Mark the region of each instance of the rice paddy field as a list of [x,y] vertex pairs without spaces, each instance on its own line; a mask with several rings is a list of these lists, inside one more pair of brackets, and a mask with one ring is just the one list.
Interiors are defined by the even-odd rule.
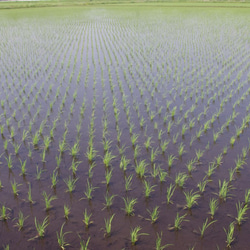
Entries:
[[189,8],[158,6],[103,6],[6,10],[0,10],[0,102],[0,249],[201,249],[249,249],[250,221],[250,64],[250,8]]

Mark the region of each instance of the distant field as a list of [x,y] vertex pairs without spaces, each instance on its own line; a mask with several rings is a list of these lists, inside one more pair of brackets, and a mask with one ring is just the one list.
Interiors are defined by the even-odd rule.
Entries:
[[233,7],[250,8],[250,0],[238,1],[194,1],[196,0],[191,1],[187,1],[183,0],[178,1],[172,0],[174,1],[157,1],[151,0],[153,1],[133,0],[94,0],[88,1],[75,0],[71,1],[67,0],[52,0],[50,1],[46,0],[42,0],[24,1],[20,0],[16,1],[0,1],[0,9],[16,8],[47,7],[71,6],[78,6],[101,5],[132,5],[137,5],[152,6],[152,4],[157,6],[168,7],[174,6],[177,7]]

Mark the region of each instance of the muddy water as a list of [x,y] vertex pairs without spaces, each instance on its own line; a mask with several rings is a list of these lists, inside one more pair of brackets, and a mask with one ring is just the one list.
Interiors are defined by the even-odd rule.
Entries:
[[[227,247],[225,231],[237,216],[236,204],[244,201],[245,190],[249,189],[249,124],[247,120],[249,115],[249,22],[249,9],[223,9],[209,8],[205,9],[121,7],[88,7],[84,8],[55,8],[39,10],[9,10],[1,13],[1,57],[2,65],[0,71],[1,90],[0,95],[2,103],[0,108],[2,132],[0,140],[1,163],[0,168],[1,192],[1,205],[8,207],[8,219],[0,223],[0,242],[3,247],[9,245],[11,249],[58,249],[57,234],[64,223],[65,239],[69,249],[79,249],[81,239],[85,241],[90,237],[88,249],[154,249],[157,236],[162,234],[162,245],[171,244],[168,249],[223,249]],[[247,249],[249,232],[248,209],[242,226],[235,225],[232,249]],[[231,188],[225,200],[219,198],[219,181],[229,181],[229,169],[234,169],[238,158],[243,159],[242,150],[245,146],[247,151],[243,165],[230,181]],[[218,208],[214,217],[215,222],[205,231],[204,238],[200,237],[199,229],[208,217],[210,223],[209,202],[212,198],[218,199]],[[185,173],[188,177],[182,188],[177,185],[170,204],[166,202],[167,189],[175,180],[178,173]],[[86,156],[92,130],[93,136],[93,146],[96,151],[92,179],[88,174],[90,163]],[[47,215],[50,222],[43,238],[38,238],[34,220],[43,221]],[[191,191],[199,193],[200,197],[190,211],[185,209],[186,201],[184,194]],[[103,136],[110,141],[109,151],[114,157],[109,167],[105,167],[103,160],[104,155]],[[126,216],[123,197],[138,199],[132,216]],[[134,247],[131,243],[130,230],[137,226],[141,227],[142,234]],[[135,173],[135,164],[143,160],[147,163],[145,175],[141,178]],[[186,216],[179,231],[169,230],[173,225],[177,213]],[[216,167],[209,178],[207,175],[209,164],[222,153],[222,163]],[[195,159],[198,149],[204,153],[195,163],[194,170],[189,174],[186,166],[189,161]],[[158,174],[153,177],[154,165],[168,173],[165,181],[161,183]],[[120,169],[121,155],[119,151],[122,147],[129,162],[125,171]],[[105,234],[105,220],[114,214],[110,238]],[[21,231],[16,226],[19,211],[28,216]],[[56,158],[60,155],[59,146],[65,132],[66,149],[61,155],[61,162],[58,167]],[[46,136],[50,136],[53,123],[55,124],[49,147],[43,160],[44,142]],[[55,197],[49,210],[45,209],[44,192]],[[87,180],[94,188],[92,200],[88,200],[85,195]],[[70,177],[76,180],[74,192],[67,192],[66,180]],[[90,227],[86,228],[83,222],[85,209],[92,214]],[[151,223],[149,214],[158,205],[159,217],[155,223]],[[149,182],[153,188],[149,198],[145,198],[144,180]],[[105,208],[105,197],[107,193],[114,196],[114,201],[109,209]],[[197,184],[205,178],[209,180],[203,193],[199,192]],[[133,176],[130,191],[125,191],[125,177]],[[71,154],[71,149],[77,141],[80,149],[75,158]],[[72,173],[71,165],[73,160],[80,162],[76,174]],[[113,172],[109,186],[105,182],[105,174],[108,170]],[[69,220],[64,219],[64,205],[70,206]],[[19,184],[17,197],[13,194],[12,186],[14,180]],[[52,188],[51,175],[57,173],[57,186]],[[169,142],[166,151],[162,154],[161,146],[164,141]],[[33,145],[33,139],[37,131],[39,135],[38,145]],[[26,163],[26,173],[22,174],[20,160]],[[145,143],[150,136],[152,141],[150,148],[146,150]],[[174,164],[169,168],[168,157],[175,156]],[[31,188],[33,204],[28,201],[29,184]],[[133,147],[131,140],[133,134],[139,136]],[[184,153],[179,157],[178,148],[184,144]],[[218,139],[214,140],[213,135],[221,130]],[[152,162],[151,151],[158,153]],[[137,145],[139,149],[138,157],[134,157]],[[104,120],[107,120],[107,134],[104,128]],[[15,153],[15,146],[20,144],[20,149]],[[140,121],[143,116],[145,123],[141,126]],[[188,128],[182,135],[183,125]],[[23,140],[23,135],[27,130],[27,138]],[[8,168],[9,157],[13,160]],[[233,136],[235,143],[229,143]],[[116,109],[120,115],[115,117]],[[228,152],[223,154],[225,146]],[[195,124],[190,127],[190,120]],[[197,134],[202,129],[201,137]],[[240,131],[237,138],[236,129]],[[243,126],[243,118],[247,121]],[[208,128],[203,128],[207,122]]]

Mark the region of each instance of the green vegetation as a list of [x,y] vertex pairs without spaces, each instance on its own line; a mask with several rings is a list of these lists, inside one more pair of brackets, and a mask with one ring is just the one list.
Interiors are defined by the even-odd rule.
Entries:
[[67,246],[71,245],[69,244],[65,241],[65,235],[70,233],[72,232],[64,232],[63,234],[63,228],[65,224],[64,222],[62,225],[59,233],[57,232],[56,232],[58,244],[59,246],[62,250],[66,249],[66,245]]
[[185,214],[181,216],[180,216],[178,212],[177,212],[174,223],[174,226],[169,228],[170,230],[175,229],[173,230],[178,231],[182,229],[182,223],[185,221],[189,221],[184,218],[188,215]]
[[30,216],[24,217],[24,216],[22,212],[20,210],[19,213],[19,217],[15,219],[17,219],[17,221],[15,225],[17,228],[18,226],[18,229],[19,231],[23,229],[24,225],[24,221]]
[[132,245],[135,245],[139,239],[139,237],[145,235],[149,235],[146,233],[138,233],[140,232],[142,228],[140,226],[136,226],[133,230],[132,228],[130,233],[131,241]]
[[84,213],[84,217],[83,221],[87,229],[89,226],[89,225],[93,223],[94,222],[90,220],[90,219],[92,215],[93,214],[88,214],[87,209],[85,209]]
[[132,216],[130,215],[134,215],[134,207],[137,202],[137,199],[131,198],[127,198],[129,197],[125,198],[123,197],[124,202],[125,206],[124,211],[125,211],[127,215]]
[[49,218],[48,216],[46,217],[45,218],[41,224],[39,221],[38,222],[35,216],[35,225],[37,232],[38,236],[37,234],[37,237],[42,238],[45,236],[45,230],[49,224]]
[[0,218],[1,230],[0,241],[3,248],[16,249],[21,246],[28,249],[48,247],[52,249],[100,249],[123,249],[132,243],[132,248],[145,249],[202,249],[208,241],[211,249],[244,248],[246,243],[241,240],[248,238],[250,194],[248,180],[250,145],[249,131],[250,127],[250,90],[249,3],[217,2],[158,1],[102,0],[85,1],[53,0],[33,2],[0,2],[0,55],[1,59],[0,76]]
[[115,215],[114,213],[110,218],[106,219],[104,219],[105,223],[105,236],[110,237],[111,235],[111,224],[113,219]]
[[231,222],[229,226],[228,231],[224,228],[224,230],[226,234],[226,239],[227,247],[229,247],[230,248],[234,240],[235,240],[234,235],[234,228],[235,230],[234,222]]
[[211,225],[217,221],[212,221],[208,223],[208,218],[205,219],[207,220],[203,223],[201,228],[199,228],[201,237],[202,239],[204,236],[205,230]]
[[127,0],[109,0],[111,1],[103,0],[95,0],[87,1],[75,0],[71,1],[67,0],[50,0],[52,1],[47,0],[47,1],[34,2],[34,1],[21,2],[7,3],[3,3],[3,6],[0,7],[4,9],[15,8],[20,8],[49,7],[53,7],[82,6],[95,5],[102,4],[100,5],[106,4],[110,5],[110,4],[114,5],[118,4],[145,5],[149,5],[149,6],[153,5],[155,6],[159,5],[174,6],[174,7],[179,6],[184,7],[190,5],[197,7],[207,6],[226,7],[228,6],[233,7],[243,7],[248,6],[249,1],[241,2],[236,1],[232,2],[226,1],[221,1],[215,2],[209,1],[205,3],[199,0],[191,1],[193,2],[187,1],[181,1],[177,0],[171,1],[145,1],[133,0],[135,1]]

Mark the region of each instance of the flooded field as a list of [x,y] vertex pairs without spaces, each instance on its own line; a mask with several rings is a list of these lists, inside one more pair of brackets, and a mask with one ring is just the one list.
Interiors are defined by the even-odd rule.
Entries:
[[94,249],[248,249],[250,229],[250,167],[250,10],[241,8],[194,8],[115,6],[109,7],[54,8],[2,10],[0,16],[0,56],[1,60],[0,75],[0,236],[0,249]]

